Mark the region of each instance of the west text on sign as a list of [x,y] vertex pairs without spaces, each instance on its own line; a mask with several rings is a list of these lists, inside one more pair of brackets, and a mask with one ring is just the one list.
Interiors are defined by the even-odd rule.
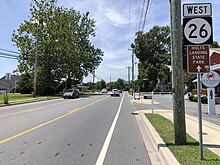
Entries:
[[206,16],[211,16],[212,14],[211,4],[209,3],[203,3],[199,4],[184,4],[183,7],[183,16],[186,17]]

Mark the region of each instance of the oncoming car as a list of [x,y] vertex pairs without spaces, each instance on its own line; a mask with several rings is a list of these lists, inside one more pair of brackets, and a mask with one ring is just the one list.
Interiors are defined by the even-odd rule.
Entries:
[[69,98],[79,98],[80,91],[78,90],[80,89],[68,89],[68,90],[64,92],[63,97],[64,99]]
[[119,90],[117,89],[113,89],[111,95],[112,96],[120,96]]
[[107,89],[105,88],[103,88],[101,92],[102,93],[107,93]]

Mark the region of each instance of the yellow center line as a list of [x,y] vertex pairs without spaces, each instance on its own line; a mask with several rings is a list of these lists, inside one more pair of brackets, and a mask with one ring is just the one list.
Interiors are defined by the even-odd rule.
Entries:
[[0,116],[0,118],[11,116],[24,113],[31,112],[39,110],[46,109],[48,107],[56,105],[65,104],[70,102],[74,102],[72,101],[67,101],[69,102],[65,102],[53,104],[49,106],[45,107],[42,107],[30,109],[22,111],[11,113],[3,115]]
[[14,139],[21,136],[31,132],[40,128],[49,124],[65,117],[78,111],[85,108],[95,104],[109,97],[104,97],[106,98],[103,98],[87,105],[82,107],[79,107],[69,111],[63,115],[62,115],[58,117],[48,121],[42,124],[40,124],[23,132],[17,134],[5,139],[1,141],[0,140],[0,144],[2,144]]
[[2,115],[0,117],[1,118],[14,115],[23,113],[35,111],[47,108],[45,107],[38,107],[40,108],[35,108],[26,110],[13,113]]

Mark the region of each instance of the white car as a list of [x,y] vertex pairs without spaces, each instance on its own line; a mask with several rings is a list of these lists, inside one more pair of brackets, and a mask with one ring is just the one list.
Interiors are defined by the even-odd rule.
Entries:
[[102,93],[107,93],[107,89],[105,88],[103,88],[101,92]]
[[119,90],[117,89],[113,89],[111,95],[112,96],[120,96]]

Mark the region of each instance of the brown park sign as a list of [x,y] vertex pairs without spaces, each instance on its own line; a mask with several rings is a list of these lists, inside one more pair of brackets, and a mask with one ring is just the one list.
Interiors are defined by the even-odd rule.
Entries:
[[187,60],[188,68],[187,66],[188,73],[205,73],[210,71],[210,69],[209,46],[207,45],[196,45],[194,46],[187,46]]

